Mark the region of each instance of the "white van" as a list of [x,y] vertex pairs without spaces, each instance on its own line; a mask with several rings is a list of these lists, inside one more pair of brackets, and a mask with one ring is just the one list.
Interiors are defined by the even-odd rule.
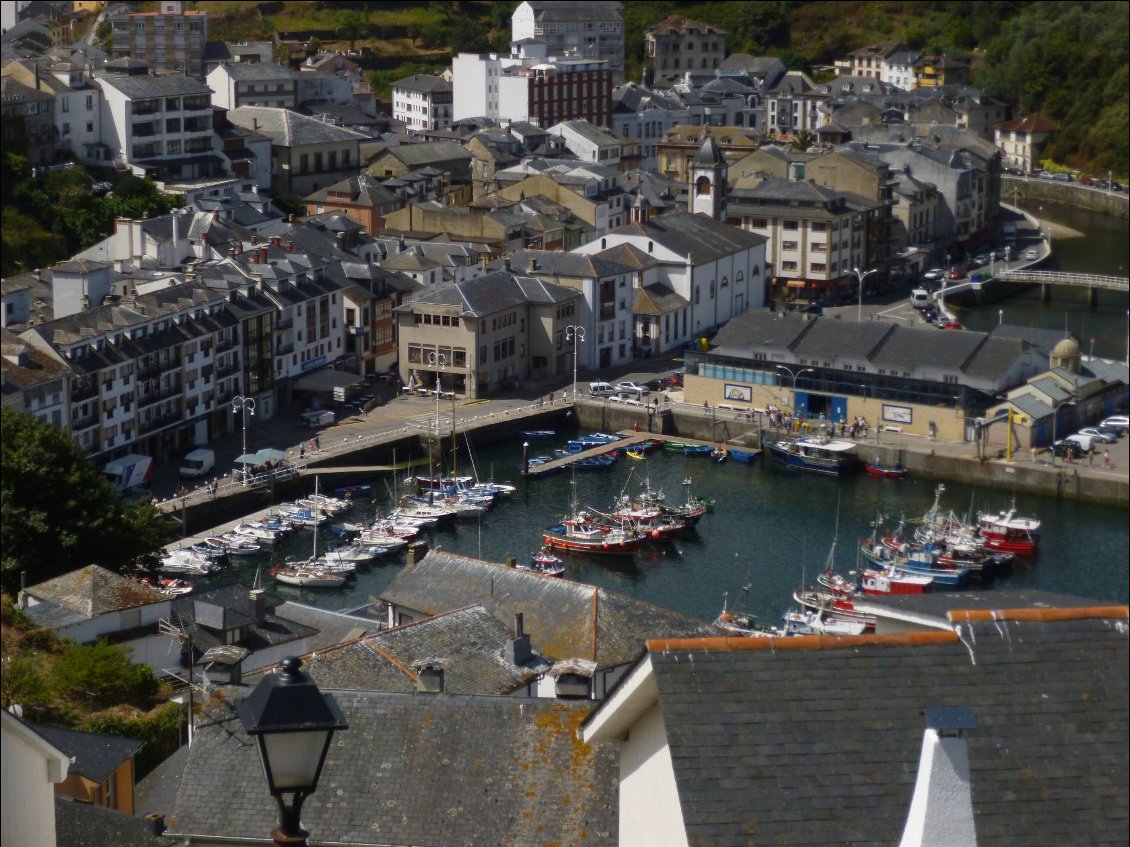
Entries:
[[609,397],[617,394],[615,387],[607,382],[589,382],[589,395],[596,397]]
[[1077,433],[1067,436],[1064,440],[1078,445],[1081,450],[1085,453],[1091,450],[1094,445],[1094,438],[1091,436]]
[[196,478],[204,476],[215,467],[215,455],[213,450],[206,448],[198,448],[187,453],[181,463],[179,470],[179,476],[189,478]]
[[928,291],[924,289],[915,289],[911,292],[910,302],[913,308],[921,309],[930,304],[930,295]]

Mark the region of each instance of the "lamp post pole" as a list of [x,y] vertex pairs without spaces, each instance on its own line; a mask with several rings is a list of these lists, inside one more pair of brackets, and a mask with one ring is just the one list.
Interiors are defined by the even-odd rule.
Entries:
[[[435,369],[436,375],[436,406],[435,429],[435,440],[438,448],[440,444],[440,408],[441,384],[441,373],[445,368],[447,360],[445,355],[440,353],[432,352],[428,354],[428,363]],[[434,476],[435,470],[431,465],[431,457],[429,457],[429,476]],[[429,481],[429,491],[433,490]]]
[[863,283],[867,276],[876,273],[879,269],[873,269],[861,272],[859,268],[855,268],[848,272],[856,278],[859,290],[858,293],[858,299],[857,322],[862,322],[862,317]]
[[578,358],[578,344],[585,340],[585,330],[583,326],[577,325],[569,325],[565,328],[566,336],[565,334],[566,341],[573,341],[574,348],[573,367],[573,397],[574,405],[577,401],[577,380]]
[[797,378],[805,373],[812,373],[815,369],[808,368],[802,369],[794,373],[792,369],[782,365],[777,365],[775,369],[788,373],[792,379],[793,393],[792,403],[794,410],[794,417],[796,410],[796,392]]
[[[232,407],[234,412],[242,412],[242,455],[246,457],[247,449],[247,420],[248,414],[254,415],[256,404],[254,399],[246,396],[238,395],[232,399]],[[246,486],[247,479],[247,464],[245,460],[242,466],[242,471],[243,481]]]

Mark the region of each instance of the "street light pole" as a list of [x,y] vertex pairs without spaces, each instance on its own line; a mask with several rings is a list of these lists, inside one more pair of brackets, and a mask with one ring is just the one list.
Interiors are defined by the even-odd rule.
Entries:
[[863,281],[870,275],[876,273],[879,269],[872,269],[867,271],[861,272],[859,268],[855,268],[848,272],[856,278],[859,290],[858,295],[858,301],[857,322],[862,322],[862,317]]
[[781,365],[777,365],[776,370],[784,371],[790,375],[792,379],[793,391],[793,402],[794,414],[796,410],[796,390],[797,378],[805,373],[811,373],[815,370],[811,368],[802,369],[794,373],[791,368]]
[[[232,399],[232,407],[234,412],[242,412],[242,455],[246,457],[247,449],[247,420],[248,414],[254,416],[256,404],[254,399],[249,397],[238,395]],[[247,464],[245,460],[242,465],[243,475],[243,482],[246,486],[247,478]]]
[[574,346],[573,369],[573,402],[577,403],[577,379],[578,357],[578,343],[585,340],[585,330],[583,326],[577,325],[568,325],[565,329],[566,333],[565,337],[567,342],[572,340]]

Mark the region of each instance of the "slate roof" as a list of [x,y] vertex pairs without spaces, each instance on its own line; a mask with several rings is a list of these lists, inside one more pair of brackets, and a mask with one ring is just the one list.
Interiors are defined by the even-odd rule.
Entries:
[[125,762],[142,748],[145,742],[132,739],[35,724],[27,725],[59,750],[72,759],[68,774],[79,774],[97,783],[104,782]]
[[147,847],[171,847],[175,843],[171,838],[154,835],[149,822],[102,806],[81,802],[69,797],[55,795],[55,843],[69,847]]
[[706,215],[683,212],[672,212],[652,219],[645,223],[634,223],[618,228],[612,232],[640,235],[654,240],[683,256],[689,256],[694,264],[701,264],[765,244],[766,238],[714,220]]
[[237,62],[220,65],[233,80],[241,82],[250,81],[269,81],[273,82],[281,80],[296,81],[298,74],[288,68],[274,63],[258,62],[252,63]]
[[1039,615],[977,613],[980,619],[959,623],[960,639],[953,631],[839,639],[790,639],[789,649],[777,649],[776,639],[721,639],[711,642],[652,642],[648,659],[653,670],[689,845],[717,847],[756,845],[827,845],[832,832],[838,845],[898,844],[907,818],[922,746],[924,708],[972,708],[977,726],[967,732],[977,842],[1002,847],[1033,847],[1050,844],[1125,844],[1129,838],[1130,774],[1127,755],[1130,676],[1125,606],[1117,614],[1044,621]]
[[146,75],[126,75],[108,74],[97,76],[97,81],[104,86],[113,87],[132,100],[173,96],[196,95],[212,95],[211,91],[205,83],[192,77],[177,74],[156,76]]
[[228,111],[227,116],[231,122],[249,129],[253,129],[271,138],[272,144],[285,147],[291,147],[314,144],[368,140],[368,136],[350,129],[325,122],[283,108],[252,106],[242,106]]
[[535,653],[524,665],[513,665],[506,657],[505,650],[514,633],[479,604],[398,627],[318,654],[306,669],[321,687],[356,690],[412,692],[415,688],[415,662],[437,659],[444,667],[444,691],[449,694],[509,694],[535,680],[550,669],[553,662]]
[[424,93],[448,92],[453,90],[452,83],[439,76],[414,74],[412,76],[400,79],[392,83],[390,88],[407,90]]
[[499,271],[461,282],[447,284],[423,293],[410,303],[397,307],[396,311],[412,312],[414,304],[442,304],[462,307],[463,314],[474,317],[493,314],[503,309],[526,305],[528,303],[556,303],[579,297],[579,291],[529,277],[520,277],[503,271]]
[[91,565],[28,588],[27,593],[45,602],[26,608],[26,613],[41,626],[56,627],[91,619],[106,613],[169,601],[160,591],[95,565]]
[[[545,250],[517,250],[509,256],[512,269],[538,275],[545,274],[556,276],[597,279],[625,273],[628,268],[602,257]],[[532,270],[528,269],[531,259],[536,261],[537,267]],[[500,263],[496,262],[489,266],[493,269],[499,269]]]
[[659,316],[676,311],[689,305],[689,301],[664,283],[652,283],[652,284],[634,289],[633,314]]
[[189,745],[185,743],[161,763],[135,785],[135,813],[142,816],[151,813],[158,812],[167,815],[175,804],[188,755]]
[[599,667],[606,668],[630,662],[642,652],[644,639],[661,634],[707,635],[719,632],[713,625],[594,586],[536,574],[457,555],[432,550],[415,566],[402,570],[381,595],[385,601],[426,614],[435,614],[473,604],[481,604],[507,626],[513,621],[515,613],[522,613],[535,650],[553,659],[583,658],[596,661]]
[[[617,836],[616,785],[618,770],[617,745],[586,745],[574,735],[590,704],[544,699],[335,691],[335,697],[350,728],[335,736],[317,790],[303,805],[303,823],[317,841],[363,845],[397,845],[537,847],[553,844],[613,844]],[[243,839],[261,839],[277,819],[277,807],[267,791],[255,745],[244,733],[229,704],[220,703],[196,731],[170,821],[169,834],[221,836]]]
[[449,141],[434,141],[411,144],[403,144],[390,148],[385,152],[409,167],[423,167],[432,162],[470,161],[473,156],[460,144]]

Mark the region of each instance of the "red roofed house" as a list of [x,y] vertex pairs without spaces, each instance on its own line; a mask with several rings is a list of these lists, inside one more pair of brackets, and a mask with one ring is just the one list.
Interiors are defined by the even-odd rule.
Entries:
[[995,129],[995,143],[1003,152],[1002,166],[1020,169],[1026,173],[1038,163],[1043,147],[1054,137],[1061,127],[1041,114],[1037,113],[1000,124]]

